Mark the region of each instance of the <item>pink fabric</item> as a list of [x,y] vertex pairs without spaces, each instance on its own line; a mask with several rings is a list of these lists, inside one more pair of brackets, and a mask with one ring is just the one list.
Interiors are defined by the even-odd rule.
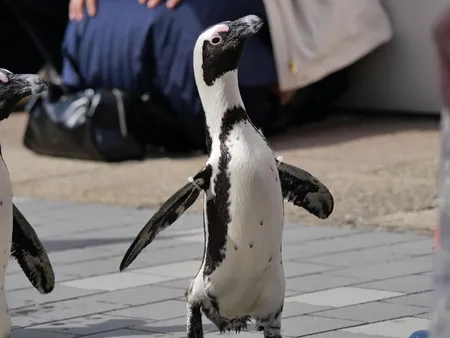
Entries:
[[7,76],[3,73],[0,71],[0,81],[4,83],[5,83],[9,82],[9,80]]

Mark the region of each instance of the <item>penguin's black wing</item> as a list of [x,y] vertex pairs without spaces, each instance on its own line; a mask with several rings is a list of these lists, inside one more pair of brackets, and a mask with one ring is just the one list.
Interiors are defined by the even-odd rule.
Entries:
[[169,198],[151,218],[137,236],[127,251],[120,265],[120,272],[128,267],[145,247],[151,243],[159,232],[167,228],[179,218],[198,198],[201,190],[208,190],[212,171],[211,165],[207,165],[199,172],[194,176],[192,181],[188,183],[181,188]]
[[31,284],[42,294],[48,294],[54,289],[55,283],[55,278],[53,269],[48,256],[43,245],[39,239],[36,233],[30,224],[17,207],[13,203],[13,229],[11,254],[18,262]]
[[291,203],[295,205],[303,208],[320,219],[327,219],[332,212],[334,207],[334,200],[332,195],[326,186],[316,178],[306,171],[289,164],[276,160],[280,178],[283,197]]

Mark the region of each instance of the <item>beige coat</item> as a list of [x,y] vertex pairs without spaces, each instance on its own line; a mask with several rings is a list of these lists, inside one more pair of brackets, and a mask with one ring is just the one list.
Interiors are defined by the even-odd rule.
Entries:
[[386,13],[378,0],[264,0],[265,7],[269,22],[280,89],[284,91],[300,88],[321,79],[329,74],[355,62],[375,49],[390,40],[392,36],[392,29]]

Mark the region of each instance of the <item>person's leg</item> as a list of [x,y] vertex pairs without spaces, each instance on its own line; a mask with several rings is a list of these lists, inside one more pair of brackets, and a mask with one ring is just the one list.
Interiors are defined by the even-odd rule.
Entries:
[[[204,145],[204,115],[194,79],[193,66],[193,48],[200,33],[209,26],[225,20],[233,20],[248,14],[256,14],[266,20],[262,0],[243,1],[239,0],[218,1],[200,0],[185,0],[175,9],[168,9],[163,4],[153,9],[149,9],[131,0],[99,0],[97,15],[92,18],[86,17],[82,22],[71,22],[67,28],[63,46],[75,59],[88,86],[95,88],[121,88],[129,92],[150,92],[160,107],[166,107],[168,117],[176,117],[176,124],[169,130],[158,129],[155,134],[159,132],[166,137],[163,143],[198,148]],[[271,112],[262,108],[272,105],[272,101],[264,103],[277,81],[276,71],[271,48],[268,22],[256,36],[249,40],[240,64],[239,78],[243,99],[250,116],[261,127]],[[80,80],[66,60],[64,64],[63,77],[66,84],[76,87],[82,86]],[[142,124],[151,129],[150,123],[156,121],[150,112]],[[150,144],[153,133],[148,131]]]
[[271,47],[269,28],[262,0],[247,1],[233,0],[227,1],[185,0],[174,10],[169,10],[162,6],[154,9],[161,12],[161,17],[155,22],[152,32],[153,67],[148,78],[167,100],[171,107],[181,121],[181,125],[191,125],[191,129],[184,128],[185,139],[189,139],[195,144],[204,144],[204,132],[203,111],[194,78],[193,67],[193,48],[198,37],[205,28],[223,21],[234,20],[249,14],[256,14],[264,20],[265,24],[259,33],[248,41],[239,66],[239,84],[244,103],[250,117],[257,127],[265,128],[277,108],[278,103],[273,94],[273,88],[277,83],[277,75]]
[[0,44],[2,52],[0,54],[0,67],[6,68],[15,73],[35,73],[42,67],[45,62],[38,49],[27,31],[10,6],[10,2],[19,14],[29,25],[51,56],[58,70],[61,66],[61,57],[60,48],[68,16],[68,0],[44,0],[40,1],[28,0],[9,0],[6,2],[0,0]]

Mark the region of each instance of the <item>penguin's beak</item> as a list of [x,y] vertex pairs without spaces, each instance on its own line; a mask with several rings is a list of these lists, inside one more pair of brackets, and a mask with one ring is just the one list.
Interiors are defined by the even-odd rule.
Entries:
[[23,98],[32,95],[39,94],[47,89],[47,84],[45,80],[38,75],[32,74],[14,74],[0,68],[0,120],[8,118],[15,105]]
[[263,21],[258,16],[254,15],[248,15],[231,22],[228,25],[230,29],[230,39],[234,39],[240,42],[242,42],[246,40],[250,37],[257,33],[263,25]]

